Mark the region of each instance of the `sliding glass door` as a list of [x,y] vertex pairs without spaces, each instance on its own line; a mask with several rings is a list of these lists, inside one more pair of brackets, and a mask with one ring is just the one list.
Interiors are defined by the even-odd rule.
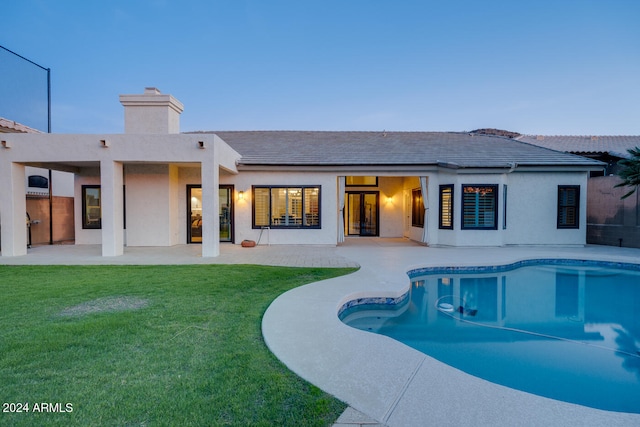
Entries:
[[220,242],[232,242],[232,222],[233,214],[232,216],[233,198],[233,186],[225,185],[221,185],[219,189],[219,207],[220,229]]
[[347,192],[347,213],[348,235],[371,236],[378,236],[379,232],[378,222],[379,208],[379,192]]
[[[202,190],[200,185],[187,185],[187,211],[188,215],[187,238],[188,243],[202,243]],[[233,186],[227,185],[221,185],[219,189],[219,209],[220,231],[220,242],[233,242]]]

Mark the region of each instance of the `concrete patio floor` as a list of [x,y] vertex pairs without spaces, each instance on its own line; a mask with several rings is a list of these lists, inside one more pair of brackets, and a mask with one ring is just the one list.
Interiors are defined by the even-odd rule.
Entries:
[[603,411],[540,397],[494,384],[466,374],[389,338],[349,328],[338,319],[337,311],[346,301],[363,296],[399,296],[408,289],[409,280],[405,272],[418,267],[504,264],[531,258],[568,258],[640,263],[640,250],[602,246],[568,247],[444,248],[426,247],[404,239],[354,238],[337,247],[317,246],[262,246],[244,249],[238,245],[221,245],[221,255],[215,258],[201,258],[199,245],[182,245],[165,248],[126,248],[123,256],[102,258],[99,245],[84,246],[64,245],[30,247],[26,256],[0,258],[0,264],[14,265],[93,264],[248,264],[333,267],[361,266],[357,273],[296,288],[278,297],[265,312],[262,327],[264,338],[271,351],[295,373],[350,405],[335,425],[358,425],[423,426],[427,425],[546,426],[640,426],[640,415]]

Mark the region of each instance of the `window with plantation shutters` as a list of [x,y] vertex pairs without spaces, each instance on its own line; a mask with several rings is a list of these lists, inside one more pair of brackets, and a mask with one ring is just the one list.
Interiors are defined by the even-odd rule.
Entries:
[[255,227],[270,226],[270,188],[254,188],[253,199],[253,208],[254,220],[253,222]]
[[439,215],[439,229],[453,229],[453,195],[454,185],[440,185],[440,192]]
[[253,186],[253,228],[269,227],[274,228],[320,228],[320,186],[285,187],[281,186]]
[[319,208],[319,187],[311,187],[309,188],[303,188],[304,212],[304,222],[306,226],[313,227],[320,227]]
[[574,228],[579,228],[579,206],[580,186],[564,186],[560,185],[558,188],[558,201],[557,224],[557,228],[561,229]]
[[497,208],[498,204],[497,189],[497,185],[486,185],[462,185],[463,192],[462,197],[462,229],[480,229],[497,230]]

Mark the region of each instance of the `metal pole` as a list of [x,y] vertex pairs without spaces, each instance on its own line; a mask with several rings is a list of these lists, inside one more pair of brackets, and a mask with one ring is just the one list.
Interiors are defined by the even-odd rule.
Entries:
[[[52,171],[50,168],[48,172],[49,182],[49,230],[50,234],[49,239],[49,244],[53,246],[53,209],[52,202],[53,204],[52,185]],[[50,68],[47,68],[47,87],[48,109],[48,128],[47,132],[51,134],[51,76],[51,72]]]
[[50,68],[46,68],[47,74],[47,87],[48,109],[48,122],[47,133],[51,133],[51,72]]
[[52,191],[52,171],[50,168],[48,172],[49,182],[49,230],[50,234],[49,239],[49,244],[53,246],[53,209],[52,204],[53,200]]

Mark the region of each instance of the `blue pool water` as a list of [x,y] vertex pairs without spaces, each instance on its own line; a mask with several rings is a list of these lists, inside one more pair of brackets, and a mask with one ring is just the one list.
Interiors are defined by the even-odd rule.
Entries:
[[397,299],[358,299],[345,304],[340,314],[341,320],[352,327],[389,336],[462,371],[498,384],[555,399],[611,411],[640,413],[640,266],[572,261],[547,261],[537,260],[504,267],[427,269],[411,272],[411,291]]

